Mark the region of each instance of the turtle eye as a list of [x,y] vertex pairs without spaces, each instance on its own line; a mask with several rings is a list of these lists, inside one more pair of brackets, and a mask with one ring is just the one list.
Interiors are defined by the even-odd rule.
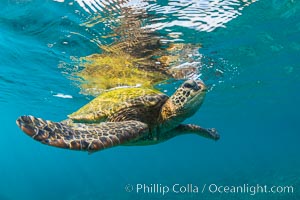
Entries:
[[201,87],[197,85],[197,83],[193,81],[186,81],[183,86],[186,88],[198,90],[202,88]]
[[192,85],[189,83],[185,83],[184,86],[186,88],[192,88]]
[[192,83],[194,82],[186,82],[185,84],[184,82],[184,87],[187,88],[192,88],[196,85]]

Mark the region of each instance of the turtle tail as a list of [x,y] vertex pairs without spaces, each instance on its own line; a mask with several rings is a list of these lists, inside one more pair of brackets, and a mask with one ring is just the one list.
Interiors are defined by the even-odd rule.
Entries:
[[20,116],[16,122],[21,130],[34,139],[44,144],[61,148],[93,152],[126,143],[130,141],[139,139],[147,134],[148,128],[146,124],[137,121],[115,122],[116,123],[111,122],[96,124],[70,123],[72,124],[61,122],[54,122],[31,116]]

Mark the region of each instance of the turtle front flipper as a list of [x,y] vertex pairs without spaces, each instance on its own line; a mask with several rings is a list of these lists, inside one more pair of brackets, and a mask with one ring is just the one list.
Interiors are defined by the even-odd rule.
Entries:
[[22,116],[17,119],[16,123],[21,129],[23,131],[34,139],[44,144],[57,147],[62,148],[92,152],[134,141],[144,137],[148,132],[148,125],[139,121],[109,122],[97,124],[88,124],[78,123],[66,124],[62,122],[54,122],[30,116]]
[[208,128],[210,129],[203,128],[197,125],[191,124],[180,124],[179,126],[175,128],[175,130],[184,133],[194,133],[200,136],[215,140],[219,140],[220,136],[215,128]]
[[175,137],[179,135],[188,134],[196,134],[203,137],[214,140],[219,140],[220,137],[216,129],[213,128],[209,129],[203,128],[197,125],[191,124],[180,124],[175,128],[164,134],[163,135],[161,139],[164,140],[166,140]]

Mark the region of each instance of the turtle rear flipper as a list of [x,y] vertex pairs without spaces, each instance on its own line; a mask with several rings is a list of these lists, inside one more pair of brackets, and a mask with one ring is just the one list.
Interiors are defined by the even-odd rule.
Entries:
[[97,124],[92,124],[74,123],[70,125],[59,122],[54,122],[30,116],[22,116],[17,119],[16,123],[21,129],[23,131],[34,139],[44,144],[62,148],[92,152],[126,143],[137,140],[145,136],[148,132],[148,125],[144,123],[137,121],[109,122]]

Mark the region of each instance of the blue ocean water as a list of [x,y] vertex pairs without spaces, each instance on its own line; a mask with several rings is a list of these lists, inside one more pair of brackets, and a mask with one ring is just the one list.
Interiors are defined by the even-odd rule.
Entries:
[[[180,136],[159,145],[135,147],[117,147],[90,155],[82,152],[70,151],[46,146],[34,141],[20,131],[15,122],[18,116],[28,114],[56,121],[65,119],[66,115],[76,110],[89,101],[92,97],[81,94],[79,85],[72,77],[72,72],[76,67],[72,59],[101,52],[98,45],[111,42],[100,37],[110,31],[110,17],[93,26],[86,26],[86,22],[95,22],[95,12],[105,16],[115,15],[113,11],[107,12],[102,9],[100,1],[79,1],[3,0],[0,10],[0,99],[1,117],[0,200],[31,199],[64,199],[69,200],[90,199],[285,199],[300,199],[299,115],[300,107],[300,2],[295,0],[225,1],[204,0],[196,1],[130,1],[129,5],[143,8],[153,16],[157,15],[157,23],[149,24],[162,33],[177,33],[181,42],[201,44],[203,73],[201,77],[211,88],[201,109],[186,122],[199,124],[205,127],[216,127],[222,138],[215,142],[193,135]],[[220,186],[255,186],[259,185],[276,186],[293,186],[293,192],[261,193],[254,194],[248,191],[243,193],[208,191],[213,189],[214,184]],[[160,187],[167,186],[172,189],[173,184],[185,186],[190,183],[200,188],[198,192],[170,192],[164,195],[160,192],[135,191],[137,184],[145,184],[151,188],[156,184]],[[135,189],[130,192],[125,190],[129,183]],[[61,98],[68,94],[73,98]],[[171,85],[169,91],[175,88]]]

